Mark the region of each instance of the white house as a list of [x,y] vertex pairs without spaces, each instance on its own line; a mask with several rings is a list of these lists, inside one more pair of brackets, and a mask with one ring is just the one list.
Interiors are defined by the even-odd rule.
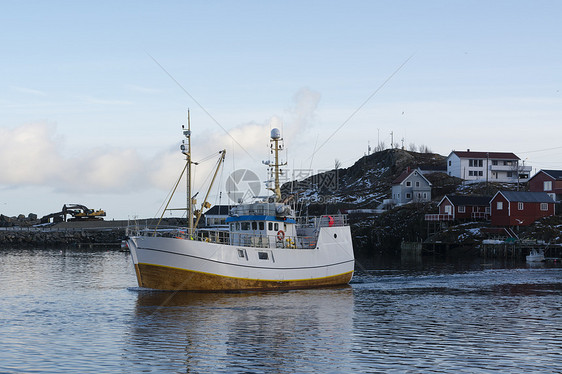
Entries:
[[420,169],[413,170],[409,168],[392,182],[392,199],[395,204],[399,205],[414,202],[424,202],[431,201],[431,183],[423,175]]
[[528,182],[532,167],[524,164],[519,157],[512,153],[508,152],[476,152],[468,150],[466,151],[452,151],[447,158],[447,171],[448,175],[460,178],[469,181],[482,182],[486,181],[493,182],[511,183]]

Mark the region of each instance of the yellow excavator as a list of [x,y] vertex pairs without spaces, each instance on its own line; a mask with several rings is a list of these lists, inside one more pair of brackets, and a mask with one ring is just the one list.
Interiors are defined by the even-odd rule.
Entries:
[[[87,220],[103,220],[107,213],[103,210],[96,210],[90,209],[83,205],[77,204],[65,204],[60,212],[53,213],[49,214],[41,218],[42,223],[56,222],[74,221]],[[69,215],[72,217],[67,220],[67,215]]]
[[66,218],[66,215],[70,215],[73,217],[67,220],[69,221],[86,220],[96,219],[99,220],[103,220],[102,217],[106,216],[106,212],[103,210],[96,210],[90,209],[83,205],[77,204],[71,204],[67,205],[65,204],[62,209],[62,213]]

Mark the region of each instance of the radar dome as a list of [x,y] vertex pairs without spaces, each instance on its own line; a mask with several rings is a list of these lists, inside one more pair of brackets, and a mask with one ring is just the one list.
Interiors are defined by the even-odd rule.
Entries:
[[271,138],[274,139],[280,139],[281,135],[280,130],[277,128],[273,128],[271,131]]

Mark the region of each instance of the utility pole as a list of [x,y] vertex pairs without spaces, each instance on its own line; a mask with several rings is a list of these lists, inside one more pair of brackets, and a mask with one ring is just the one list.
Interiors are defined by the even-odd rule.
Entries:
[[486,191],[488,191],[488,175],[490,172],[490,167],[488,166],[490,158],[490,153],[488,152],[486,152]]

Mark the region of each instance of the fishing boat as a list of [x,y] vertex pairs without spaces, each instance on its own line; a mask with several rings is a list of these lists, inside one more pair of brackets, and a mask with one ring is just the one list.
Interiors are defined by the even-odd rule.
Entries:
[[[253,202],[236,205],[229,212],[226,229],[199,229],[198,224],[202,209],[194,212],[192,206],[194,202],[191,197],[191,132],[188,114],[188,128],[183,131],[185,138],[180,149],[186,157],[187,193],[187,228],[170,236],[165,236],[157,230],[150,232],[140,232],[128,238],[127,245],[131,253],[139,287],[163,290],[213,291],[273,290],[323,287],[344,285],[350,282],[354,271],[354,255],[350,230],[346,215],[340,214],[315,217],[298,216],[293,207],[282,200],[279,179],[282,165],[279,160],[279,152],[283,147],[280,131],[275,128],[271,130],[271,151],[275,160],[266,163],[270,168],[273,179],[272,195]],[[201,207],[209,207],[206,197]],[[224,161],[225,150],[221,154]]]
[[530,254],[526,256],[526,261],[529,262],[540,262],[545,261],[545,258],[544,253],[542,249],[538,250],[536,249],[532,249],[530,252]]

